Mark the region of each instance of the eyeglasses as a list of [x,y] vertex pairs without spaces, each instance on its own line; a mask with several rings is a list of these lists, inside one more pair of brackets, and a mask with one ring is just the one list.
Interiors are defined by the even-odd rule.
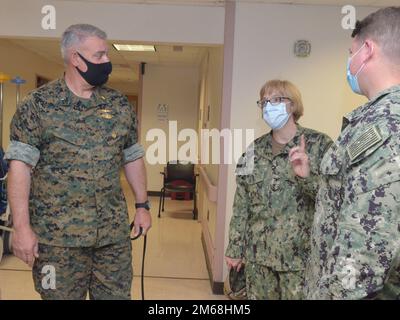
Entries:
[[284,99],[291,101],[291,99],[287,97],[273,97],[270,99],[264,99],[257,101],[257,104],[259,108],[261,108],[265,107],[268,102],[272,103],[270,104],[274,106],[275,106],[281,103]]

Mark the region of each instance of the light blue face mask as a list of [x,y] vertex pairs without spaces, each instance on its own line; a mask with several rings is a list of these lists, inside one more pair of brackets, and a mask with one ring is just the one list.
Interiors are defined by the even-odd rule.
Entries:
[[281,103],[277,105],[272,105],[269,101],[265,107],[264,105],[263,112],[263,118],[266,123],[274,130],[276,129],[280,129],[288,122],[290,115],[287,111],[286,108],[286,104],[282,102]]
[[351,60],[358,54],[363,47],[364,47],[365,44],[365,42],[353,56],[348,58],[347,67],[347,80],[352,90],[357,94],[363,95],[359,85],[358,80],[358,76],[360,72],[361,72],[365,65],[365,63],[364,62],[354,76],[353,74],[352,76],[350,69]]

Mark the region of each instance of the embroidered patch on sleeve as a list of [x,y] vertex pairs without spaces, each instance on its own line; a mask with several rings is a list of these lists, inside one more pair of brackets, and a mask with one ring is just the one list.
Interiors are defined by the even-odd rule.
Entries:
[[351,161],[355,159],[374,145],[381,141],[382,137],[377,127],[376,126],[372,126],[367,129],[353,142],[349,145],[346,149]]

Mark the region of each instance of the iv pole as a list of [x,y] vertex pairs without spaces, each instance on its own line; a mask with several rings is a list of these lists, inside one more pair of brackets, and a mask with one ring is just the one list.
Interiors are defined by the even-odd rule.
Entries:
[[15,77],[15,78],[10,81],[15,84],[16,84],[16,104],[17,108],[20,100],[20,87],[21,85],[26,83],[26,80],[25,80],[18,76]]

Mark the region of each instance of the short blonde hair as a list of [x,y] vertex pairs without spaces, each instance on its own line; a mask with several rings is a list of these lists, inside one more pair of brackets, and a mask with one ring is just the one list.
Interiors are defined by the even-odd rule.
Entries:
[[260,99],[263,99],[264,96],[272,93],[282,95],[280,96],[288,97],[292,101],[294,121],[295,119],[296,123],[303,114],[304,109],[300,92],[294,84],[289,81],[285,80],[270,80],[265,83],[262,87],[260,91]]

